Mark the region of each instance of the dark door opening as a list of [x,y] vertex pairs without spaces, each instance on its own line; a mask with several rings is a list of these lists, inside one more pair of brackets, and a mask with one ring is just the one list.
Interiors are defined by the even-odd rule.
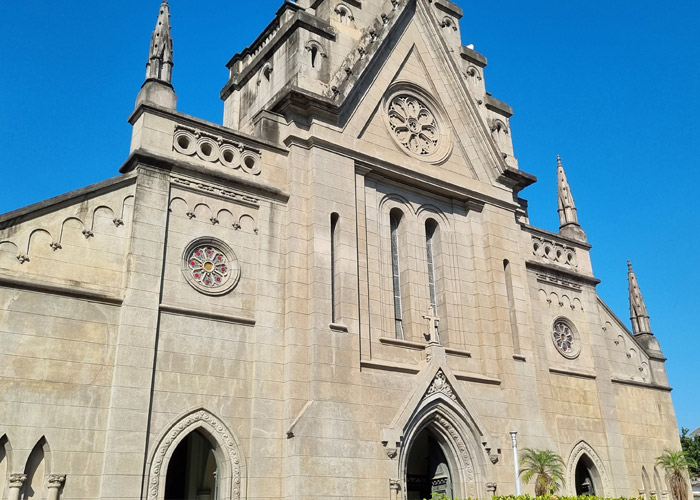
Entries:
[[427,430],[423,430],[415,440],[411,447],[407,465],[407,500],[415,500],[430,499],[433,493],[441,493],[451,498],[453,494],[453,481],[443,448],[436,438]]
[[217,465],[213,447],[207,438],[203,436],[200,432],[194,431],[187,436],[177,447],[171,457],[168,466],[165,490],[165,500],[217,500],[218,493],[217,488]]

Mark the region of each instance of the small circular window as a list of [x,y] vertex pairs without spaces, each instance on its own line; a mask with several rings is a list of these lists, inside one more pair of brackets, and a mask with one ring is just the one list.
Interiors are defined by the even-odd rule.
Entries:
[[228,292],[238,283],[240,276],[240,268],[237,257],[230,247],[222,241],[212,238],[203,238],[195,240],[188,245],[183,254],[183,264],[182,271],[189,284],[202,293],[210,295],[221,295]]
[[552,334],[552,339],[555,346],[560,353],[567,358],[572,359],[577,357],[580,352],[580,343],[577,335],[571,326],[566,322],[562,320],[557,320],[554,324]]

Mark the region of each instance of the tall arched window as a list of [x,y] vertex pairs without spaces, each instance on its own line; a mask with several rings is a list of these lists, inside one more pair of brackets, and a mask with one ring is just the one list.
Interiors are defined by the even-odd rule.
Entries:
[[[432,219],[428,219],[425,224],[426,248],[428,279],[430,306],[434,315],[439,317],[438,310],[437,287],[436,259],[437,243],[439,227],[436,221]],[[435,330],[439,335],[439,327],[436,323]]]
[[390,213],[391,256],[392,276],[393,294],[395,329],[395,336],[400,339],[404,339],[402,306],[401,293],[401,276],[399,248],[399,231],[402,215],[398,209],[394,209]]
[[340,280],[338,278],[338,236],[339,238],[338,229],[339,214],[335,213],[332,213],[330,219],[330,236],[331,240],[330,244],[331,250],[330,254],[331,260],[331,310],[332,322],[336,322],[338,320],[339,312]]
[[515,355],[520,355],[520,347],[519,334],[517,322],[517,316],[515,308],[515,303],[512,279],[511,265],[508,260],[503,260],[505,280],[508,303],[512,337],[513,343],[513,351]]

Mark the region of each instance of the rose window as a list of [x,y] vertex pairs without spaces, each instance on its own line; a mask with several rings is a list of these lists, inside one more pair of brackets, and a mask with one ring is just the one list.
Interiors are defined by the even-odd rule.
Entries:
[[229,271],[226,258],[221,252],[210,246],[203,246],[194,250],[190,256],[188,265],[194,279],[206,287],[214,288],[222,285],[224,281],[229,275]]
[[552,333],[552,338],[555,346],[561,354],[568,358],[574,358],[579,354],[580,346],[574,333],[568,324],[562,321],[557,321],[554,325]]
[[428,156],[434,154],[438,148],[439,131],[434,114],[425,104],[415,97],[409,95],[399,94],[390,101],[388,111],[390,127],[397,142],[413,154],[419,156]]
[[227,292],[237,283],[240,273],[237,259],[234,253],[224,242],[213,239],[202,239],[193,241],[184,252],[183,272],[188,282],[196,289],[201,292],[212,295],[218,295]]

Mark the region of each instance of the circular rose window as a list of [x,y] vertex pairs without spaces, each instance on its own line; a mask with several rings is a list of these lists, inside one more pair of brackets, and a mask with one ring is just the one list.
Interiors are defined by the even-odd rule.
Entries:
[[183,255],[183,273],[188,282],[200,292],[211,295],[221,295],[231,290],[237,283],[240,277],[240,269],[237,257],[228,245],[218,239],[208,238],[195,240],[188,245]]
[[438,163],[444,160],[451,150],[451,142],[449,136],[443,133],[442,128],[445,121],[438,105],[426,94],[411,84],[399,84],[385,99],[385,120],[394,141],[407,153],[419,159],[433,163]]
[[558,351],[564,356],[571,359],[577,357],[580,352],[580,343],[579,343],[576,335],[568,323],[560,320],[554,323],[552,338],[554,344]]

